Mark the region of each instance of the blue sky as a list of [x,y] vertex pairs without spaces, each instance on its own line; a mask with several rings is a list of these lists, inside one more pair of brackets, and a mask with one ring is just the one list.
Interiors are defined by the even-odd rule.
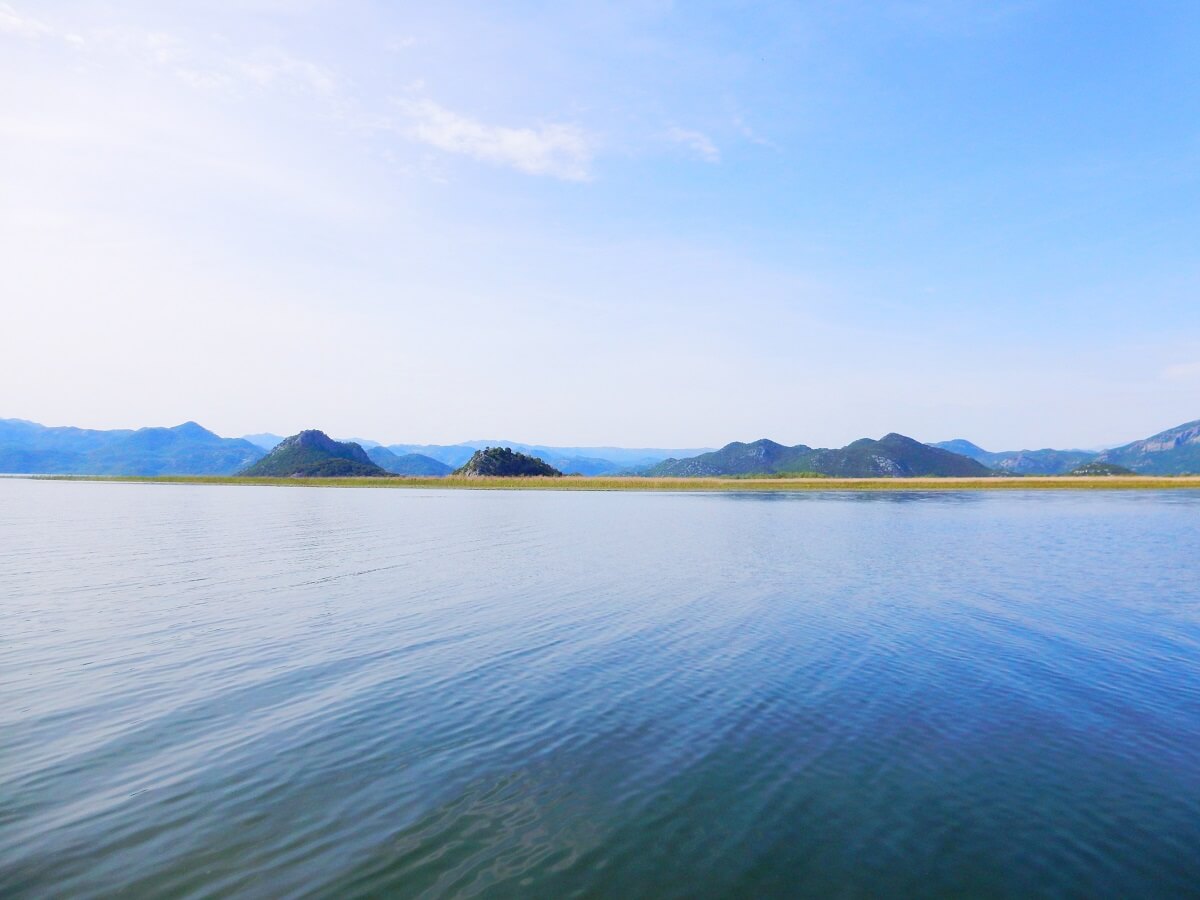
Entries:
[[1118,443],[1200,416],[1200,4],[1044,2],[612,3],[377,3],[268,0],[122,4],[0,1],[0,271],[6,327],[0,330],[0,415],[103,428],[197,420],[225,434],[312,427],[389,441],[449,442],[486,436],[555,444],[714,445],[762,437],[827,446],[895,430],[929,441],[964,435],[992,449]]

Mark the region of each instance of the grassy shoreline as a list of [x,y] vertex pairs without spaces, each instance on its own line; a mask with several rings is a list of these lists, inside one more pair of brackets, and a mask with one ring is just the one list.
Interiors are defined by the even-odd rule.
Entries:
[[687,492],[910,491],[997,490],[1105,490],[1200,489],[1200,476],[1050,476],[971,478],[657,478],[600,476],[444,478],[422,477],[277,478],[222,476],[114,476],[32,475],[27,477],[38,480],[149,484],[240,485],[295,487],[329,487],[413,489],[517,490]]

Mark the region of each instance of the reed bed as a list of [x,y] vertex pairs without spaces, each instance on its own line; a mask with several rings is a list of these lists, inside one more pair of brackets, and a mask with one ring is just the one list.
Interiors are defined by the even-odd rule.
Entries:
[[346,488],[506,490],[712,492],[890,491],[1035,490],[1101,490],[1200,489],[1200,476],[1045,476],[977,478],[757,478],[666,478],[583,476],[545,477],[483,477],[295,478],[216,476],[81,476],[49,475],[29,477],[51,480],[154,484],[248,485],[292,487],[339,487]]

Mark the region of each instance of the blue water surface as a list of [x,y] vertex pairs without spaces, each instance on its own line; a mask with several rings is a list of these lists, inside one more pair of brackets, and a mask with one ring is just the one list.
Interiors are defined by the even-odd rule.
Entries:
[[0,480],[0,895],[7,897],[414,897],[1175,896],[1200,891],[1200,493],[1190,491],[735,494],[502,492],[146,485]]

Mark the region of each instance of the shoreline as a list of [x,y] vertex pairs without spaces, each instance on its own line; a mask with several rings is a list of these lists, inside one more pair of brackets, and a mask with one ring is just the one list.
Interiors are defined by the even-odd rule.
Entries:
[[114,483],[349,488],[488,490],[617,491],[654,492],[797,492],[832,491],[883,492],[981,490],[1200,490],[1200,475],[1174,476],[1040,476],[977,478],[720,478],[716,477],[664,478],[587,476],[539,477],[418,477],[278,478],[222,476],[140,476],[30,475],[5,476],[33,480]]

